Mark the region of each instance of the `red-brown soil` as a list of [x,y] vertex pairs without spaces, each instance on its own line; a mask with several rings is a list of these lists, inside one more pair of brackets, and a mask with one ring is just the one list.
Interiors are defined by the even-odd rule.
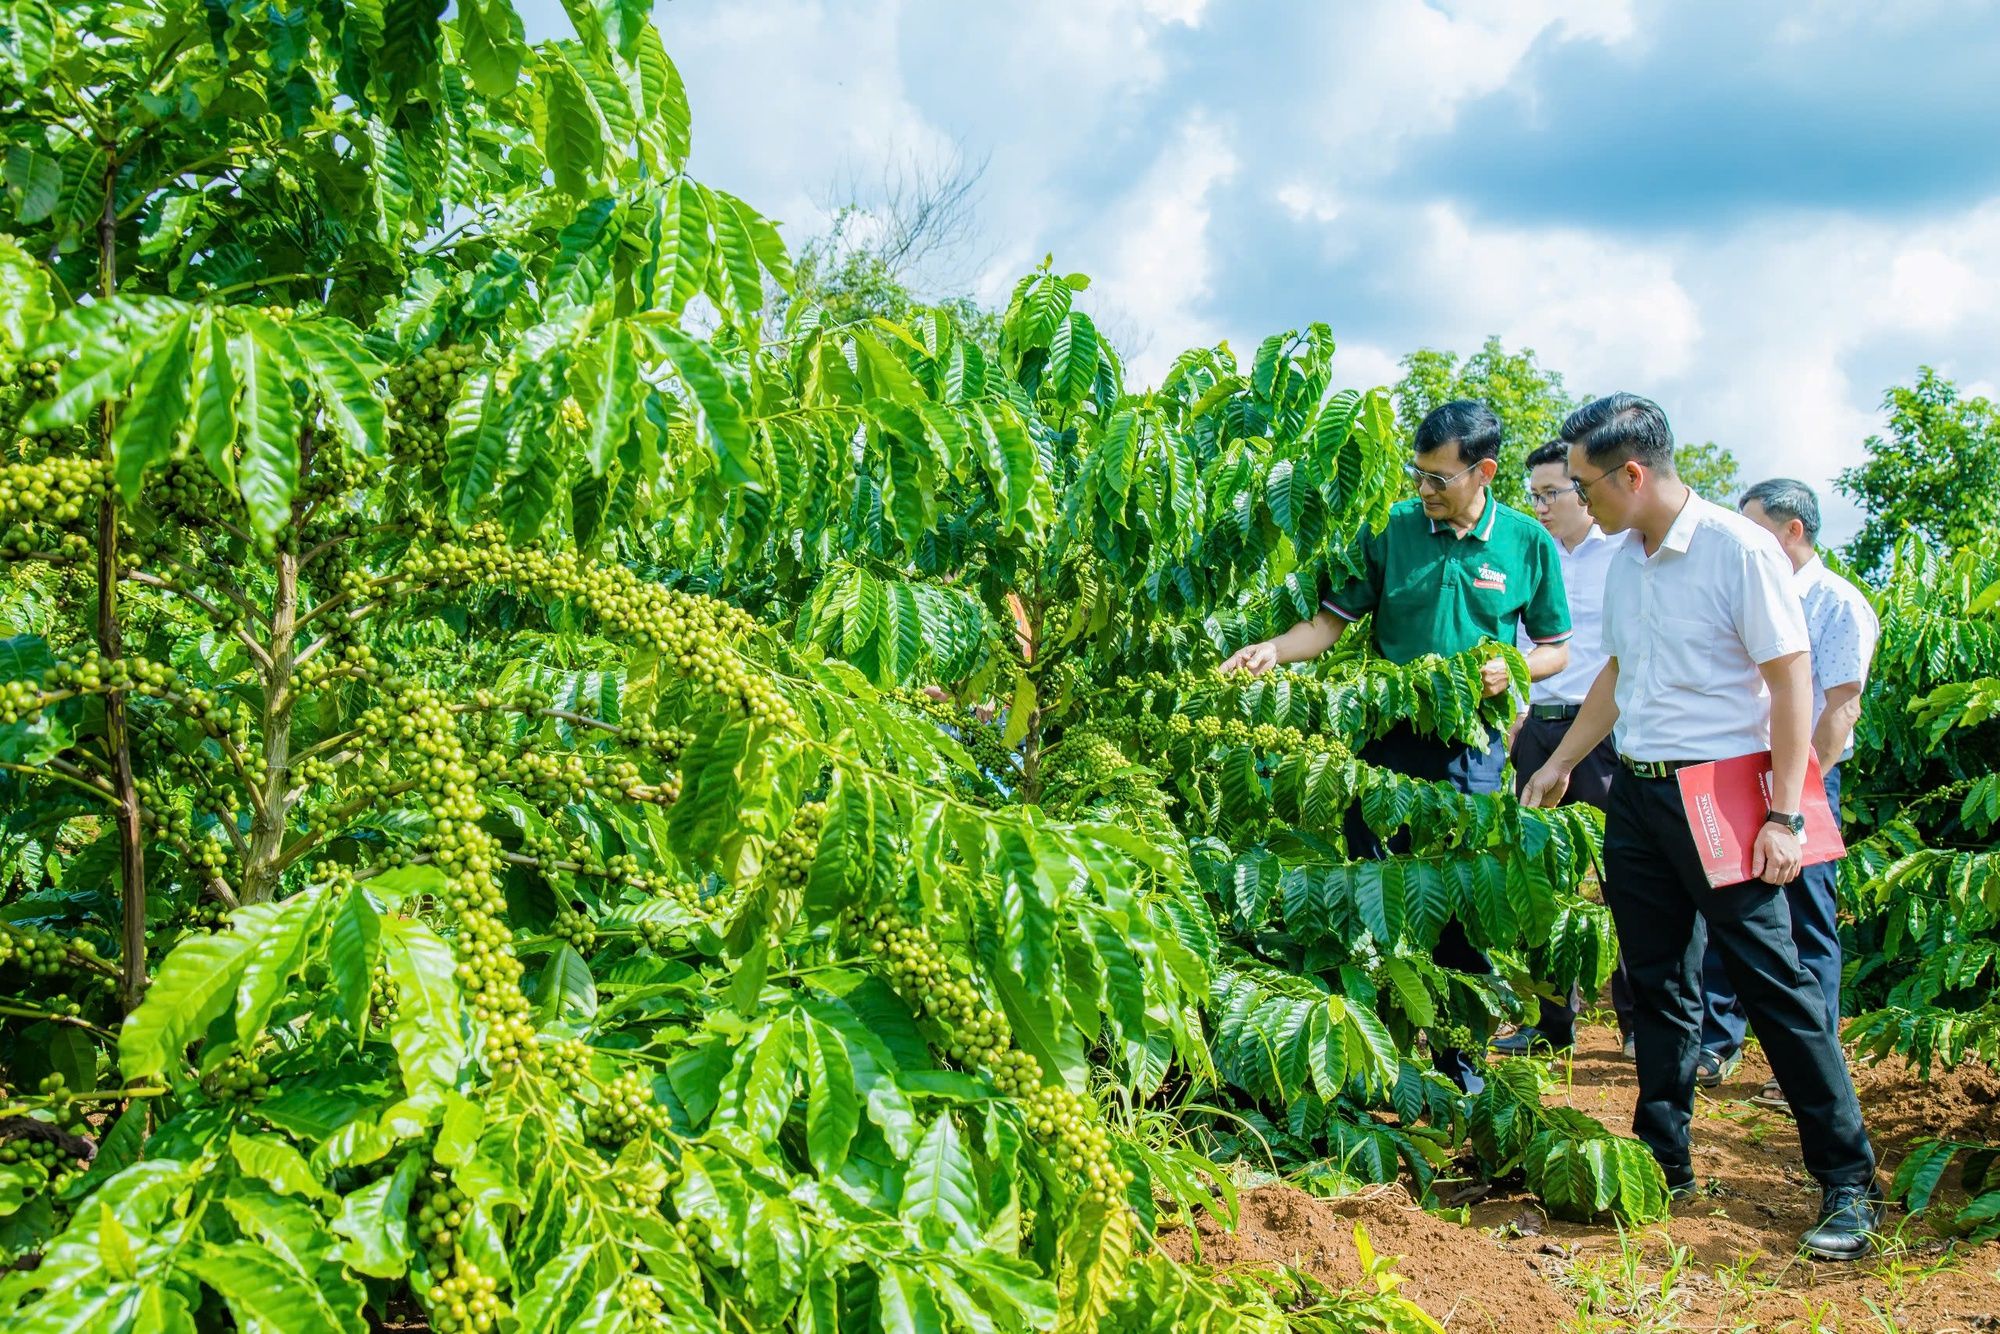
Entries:
[[[1281,1184],[1243,1192],[1241,1226],[1234,1234],[1203,1226],[1201,1258],[1217,1265],[1282,1261],[1334,1283],[1355,1284],[1362,1276],[1351,1238],[1354,1222],[1363,1223],[1377,1252],[1398,1256],[1404,1292],[1452,1331],[1673,1330],[1806,1334],[1814,1329],[1942,1334],[2000,1330],[2000,1244],[1947,1250],[1926,1227],[1892,1210],[1887,1227],[1904,1238],[1900,1253],[1844,1266],[1796,1258],[1795,1239],[1813,1220],[1820,1196],[1799,1163],[1796,1131],[1788,1117],[1747,1103],[1770,1073],[1755,1048],[1723,1088],[1698,1096],[1693,1157],[1704,1193],[1675,1207],[1672,1220],[1623,1240],[1611,1224],[1585,1226],[1550,1220],[1527,1193],[1502,1188],[1468,1207],[1468,1227],[1420,1211],[1398,1187],[1328,1202]],[[1972,1067],[1926,1080],[1893,1061],[1855,1074],[1886,1182],[1916,1139],[1930,1134],[2000,1143],[2000,1077]],[[1635,1098],[1634,1072],[1611,1031],[1587,1029],[1556,1097],[1627,1134]],[[1179,1257],[1192,1254],[1189,1237],[1168,1236],[1161,1243]],[[1670,1281],[1670,1247],[1686,1252]],[[1638,1254],[1630,1276],[1623,1267],[1628,1246]]]

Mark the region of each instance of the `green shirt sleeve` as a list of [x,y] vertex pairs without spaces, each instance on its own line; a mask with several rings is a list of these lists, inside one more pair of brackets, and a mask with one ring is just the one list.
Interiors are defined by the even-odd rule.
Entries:
[[1377,608],[1383,583],[1385,532],[1381,533],[1364,533],[1354,544],[1353,553],[1354,561],[1362,567],[1362,573],[1336,588],[1330,586],[1330,578],[1322,577],[1321,606],[1344,620],[1353,621]]
[[1560,559],[1552,538],[1537,528],[1534,549],[1535,588],[1522,614],[1522,623],[1529,638],[1537,645],[1567,642],[1573,631]]

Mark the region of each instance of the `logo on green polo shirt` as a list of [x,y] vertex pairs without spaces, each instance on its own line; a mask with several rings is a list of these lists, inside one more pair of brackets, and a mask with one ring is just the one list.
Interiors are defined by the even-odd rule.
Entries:
[[1504,592],[1506,587],[1506,574],[1487,563],[1480,563],[1473,586],[1477,588],[1490,589]]

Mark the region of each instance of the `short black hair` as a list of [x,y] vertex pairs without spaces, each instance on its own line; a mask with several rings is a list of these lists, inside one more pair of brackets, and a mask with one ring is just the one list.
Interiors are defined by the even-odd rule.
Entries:
[[1462,460],[1469,465],[1490,459],[1498,460],[1502,443],[1502,430],[1499,418],[1486,404],[1471,400],[1455,400],[1440,405],[1425,416],[1415,434],[1414,453],[1423,454],[1439,449],[1451,442],[1456,442]]
[[1664,412],[1655,402],[1637,395],[1621,392],[1598,398],[1573,411],[1564,422],[1561,434],[1566,445],[1583,447],[1590,462],[1600,467],[1613,467],[1631,460],[1670,475],[1675,472],[1673,435]]
[[1552,440],[1538,447],[1527,456],[1523,465],[1525,470],[1531,471],[1535,468],[1549,464],[1567,465],[1568,447],[1562,440]]
[[1797,519],[1802,525],[1807,542],[1816,542],[1820,527],[1820,508],[1815,492],[1803,482],[1787,478],[1777,478],[1761,482],[1743,492],[1738,502],[1739,510],[1750,501],[1756,501],[1765,512],[1783,523]]

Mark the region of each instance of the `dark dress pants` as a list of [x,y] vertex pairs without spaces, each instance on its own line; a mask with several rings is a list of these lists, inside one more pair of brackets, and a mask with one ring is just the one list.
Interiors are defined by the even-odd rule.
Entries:
[[[1839,1032],[1842,956],[1837,923],[1837,860],[1810,865],[1786,889],[1794,941],[1801,963],[1816,978],[1835,1028]],[[1748,1019],[1714,945],[1709,946],[1703,960],[1704,1014],[1702,1046],[1726,1058],[1738,1052],[1744,1043]],[[1840,805],[1840,772],[1838,764],[1823,776],[1830,805],[1838,824]]]
[[[1574,720],[1528,718],[1522,722],[1511,752],[1517,795],[1557,749]],[[1607,737],[1574,768],[1563,803],[1580,802],[1605,811],[1618,761],[1613,742]],[[1557,1048],[1573,1045],[1576,1019],[1583,1002],[1579,988],[1573,988],[1567,1002],[1541,997],[1535,1028]],[[1632,998],[1621,949],[1611,980],[1611,999],[1621,1033],[1632,1032]]]
[[[1447,783],[1468,794],[1493,794],[1502,790],[1507,754],[1504,736],[1485,749],[1442,742],[1423,736],[1406,726],[1399,726],[1362,748],[1360,759],[1418,780]],[[1462,925],[1455,916],[1444,923],[1432,954],[1433,963],[1464,973],[1483,976],[1492,972],[1490,961],[1467,939]],[[1402,829],[1385,842],[1369,830],[1357,804],[1346,813],[1345,832],[1350,857],[1380,859],[1409,852],[1409,833]],[[1473,1054],[1459,1049],[1433,1046],[1433,1066],[1470,1094],[1484,1087]]]
[[1614,779],[1605,838],[1606,896],[1617,926],[1633,991],[1639,1094],[1633,1132],[1650,1148],[1672,1181],[1691,1176],[1689,1138],[1701,1026],[1702,919],[1791,1104],[1807,1170],[1826,1187],[1871,1182],[1876,1164],[1842,1052],[1816,979],[1799,963],[1783,888],[1754,881],[1712,889],[1706,880],[1674,779],[1640,779],[1621,767]]

